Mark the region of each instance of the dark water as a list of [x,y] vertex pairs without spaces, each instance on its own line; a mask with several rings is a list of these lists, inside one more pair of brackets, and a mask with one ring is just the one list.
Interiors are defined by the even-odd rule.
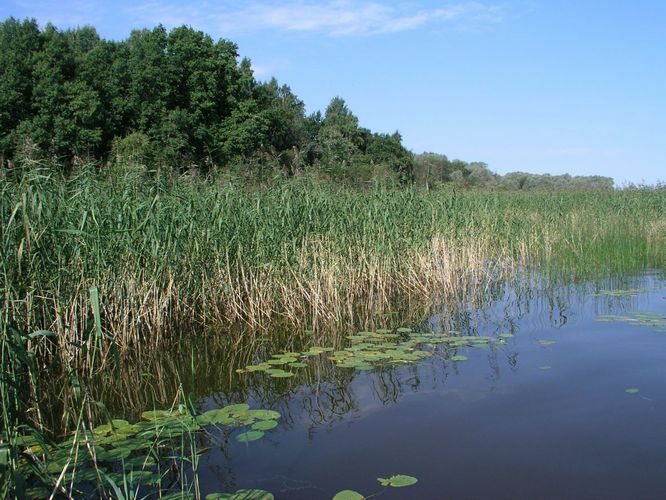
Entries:
[[[658,274],[648,274],[599,284],[549,287],[539,280],[518,290],[509,286],[483,309],[462,305],[457,316],[435,316],[420,328],[432,331],[459,330],[464,334],[496,337],[501,333],[512,333],[506,344],[461,349],[468,361],[452,362],[443,351],[412,366],[361,372],[319,364],[288,380],[274,380],[261,373],[242,375],[257,378],[250,406],[277,409],[283,416],[278,428],[266,433],[264,439],[246,444],[236,443],[233,432],[212,442],[212,449],[201,457],[199,472],[203,492],[262,487],[280,498],[330,498],[341,489],[353,489],[365,495],[380,493],[382,498],[666,498],[666,327],[657,320],[649,324],[634,312],[657,313],[666,322],[666,283]],[[418,484],[402,489],[382,488],[375,478],[405,473],[419,478]],[[214,394],[200,402],[202,408],[218,407],[221,396]],[[626,393],[627,388],[639,388],[638,394]],[[610,295],[607,290],[631,290]],[[625,317],[601,321],[607,315]],[[542,340],[555,341],[544,346]]]

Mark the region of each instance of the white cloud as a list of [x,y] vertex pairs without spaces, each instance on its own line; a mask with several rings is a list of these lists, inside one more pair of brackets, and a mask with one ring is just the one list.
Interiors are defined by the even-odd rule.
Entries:
[[240,8],[222,4],[215,5],[205,4],[201,7],[155,1],[137,5],[129,8],[131,15],[154,24],[161,23],[167,26],[186,24],[206,30],[224,34],[272,29],[291,32],[322,33],[334,36],[363,36],[412,30],[430,23],[455,21],[496,22],[502,20],[503,6],[491,6],[475,2],[460,3],[446,7],[431,9],[408,8],[388,5],[372,1],[332,0],[316,3],[310,0],[292,0],[288,2],[253,1]]

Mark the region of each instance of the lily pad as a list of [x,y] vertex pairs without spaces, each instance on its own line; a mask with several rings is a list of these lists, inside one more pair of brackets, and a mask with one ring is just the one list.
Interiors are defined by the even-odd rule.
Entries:
[[264,432],[259,430],[252,430],[240,434],[236,436],[236,441],[247,443],[255,441],[262,438],[264,436]]
[[359,493],[353,490],[342,490],[336,494],[333,498],[333,500],[363,500],[365,497]]
[[278,423],[277,421],[273,420],[262,420],[253,424],[252,424],[251,428],[254,430],[263,431],[267,431],[277,427]]
[[240,412],[244,412],[250,409],[249,405],[245,403],[239,403],[241,404],[236,404],[228,405],[222,409],[232,414],[235,413]]
[[550,346],[556,344],[556,341],[544,339],[543,340],[539,340],[539,344],[542,346]]
[[388,478],[376,478],[382,486],[403,487],[410,486],[417,483],[418,479],[412,476],[404,475],[394,475]]
[[261,420],[277,420],[281,418],[281,414],[277,411],[264,409],[258,409],[254,410],[250,410],[249,414],[254,418]]
[[466,356],[462,355],[456,355],[452,357],[451,356],[451,360],[456,362],[467,361],[468,359]]
[[629,394],[635,394],[639,393],[639,389],[637,388],[629,388],[625,389],[625,392]]

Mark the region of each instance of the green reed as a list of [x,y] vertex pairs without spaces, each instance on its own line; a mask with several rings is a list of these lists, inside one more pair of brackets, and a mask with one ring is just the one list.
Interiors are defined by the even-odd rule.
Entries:
[[324,257],[329,268],[361,269],[370,262],[379,265],[387,280],[410,271],[410,256],[428,250],[435,238],[456,249],[482,247],[484,259],[528,259],[530,264],[541,267],[569,269],[576,274],[662,265],[666,190],[548,193],[431,191],[379,188],[360,190],[319,185],[302,178],[261,189],[246,189],[235,184],[193,178],[165,179],[136,174],[122,178],[101,176],[89,169],[67,179],[36,167],[5,173],[1,188],[0,215],[1,288],[5,319],[20,331],[49,330],[57,333],[61,348],[65,340],[84,345],[82,334],[92,313],[87,292],[92,285],[100,289],[105,345],[123,348],[153,345],[165,336],[182,334],[174,328],[185,324],[195,327],[213,320],[242,319],[242,314],[228,314],[234,304],[254,300],[251,290],[241,290],[248,272],[265,288],[276,314],[281,314],[283,289],[272,285],[292,279],[322,279],[313,273]]

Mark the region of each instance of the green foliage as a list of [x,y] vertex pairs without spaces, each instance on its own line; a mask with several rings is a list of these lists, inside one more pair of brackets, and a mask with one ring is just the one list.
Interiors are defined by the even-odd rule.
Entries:
[[432,188],[445,183],[450,183],[462,187],[490,188],[505,190],[543,191],[576,190],[613,190],[614,182],[612,178],[600,176],[581,176],[538,174],[533,174],[521,172],[512,172],[501,176],[489,170],[488,165],[482,162],[474,162],[468,163],[461,160],[450,160],[444,155],[433,153],[424,153],[414,156],[414,177],[417,184]]
[[340,98],[333,99],[323,120],[305,118],[303,104],[286,85],[279,85],[275,79],[263,83],[255,81],[249,59],[238,60],[238,46],[227,40],[216,41],[202,32],[183,25],[168,32],[163,26],[133,31],[127,40],[118,42],[102,40],[91,26],[62,32],[50,24],[40,31],[34,20],[18,21],[10,17],[0,27],[0,161],[13,160],[22,144],[31,143],[46,157],[66,165],[92,159],[117,163],[129,154],[127,163],[134,166],[150,164],[151,169],[166,167],[182,173],[194,168],[203,173],[239,167],[243,174],[263,181],[279,173],[288,177],[321,167],[327,176],[366,180],[371,177],[365,167],[369,164],[383,165],[397,179],[404,181],[411,179],[411,155],[402,147],[400,135],[376,136],[358,126],[358,122]]
[[404,487],[413,485],[417,483],[418,479],[412,476],[404,475],[394,475],[388,478],[377,478],[378,482],[383,486],[400,487]]

